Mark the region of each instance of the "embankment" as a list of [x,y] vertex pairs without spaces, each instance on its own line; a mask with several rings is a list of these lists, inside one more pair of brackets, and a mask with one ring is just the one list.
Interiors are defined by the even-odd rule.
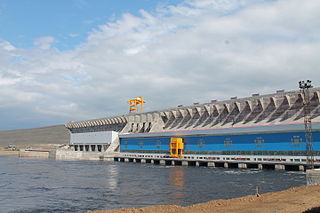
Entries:
[[[151,207],[122,209],[107,211],[90,211],[86,213],[210,213],[215,212],[254,213],[268,213],[272,212],[283,213],[300,213],[304,212],[309,213],[314,213],[309,209],[320,207],[320,185],[315,186],[306,186],[291,188],[287,190],[278,192],[274,192],[263,194],[258,197],[256,195],[252,195],[244,197],[227,200],[217,200],[184,207],[172,205],[150,206]],[[313,212],[319,212],[318,210]]]

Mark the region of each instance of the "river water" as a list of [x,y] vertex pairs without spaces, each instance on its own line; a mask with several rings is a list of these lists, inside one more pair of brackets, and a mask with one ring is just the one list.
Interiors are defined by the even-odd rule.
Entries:
[[248,169],[233,169],[196,167],[168,166],[135,163],[111,162],[69,161],[57,161],[49,159],[24,159],[12,156],[0,156],[0,213],[17,213],[64,212],[81,212],[89,210],[107,210],[116,208],[137,207],[164,204],[187,205],[217,199],[225,199],[254,194],[257,185],[262,193],[283,190],[295,186],[305,185],[305,174],[301,172],[295,172]]

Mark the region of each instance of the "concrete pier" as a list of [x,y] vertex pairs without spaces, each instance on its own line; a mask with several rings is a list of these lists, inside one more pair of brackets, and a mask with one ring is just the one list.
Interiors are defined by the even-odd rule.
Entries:
[[229,165],[226,161],[224,164],[224,168],[228,168],[229,166]]
[[247,164],[245,163],[238,163],[238,168],[247,168]]
[[275,170],[285,170],[285,165],[277,164],[275,164]]
[[320,169],[314,169],[310,170],[306,170],[306,173],[307,185],[320,185]]
[[188,161],[182,161],[182,166],[188,166]]
[[164,160],[160,160],[160,165],[166,165],[166,161]]
[[215,167],[215,163],[213,162],[208,162],[207,165],[209,167]]
[[171,165],[174,166],[175,166],[175,161],[171,161]]
[[195,165],[198,167],[200,166],[200,163],[197,161]]
[[258,169],[261,170],[263,169],[263,165],[262,164],[258,164]]
[[299,165],[299,171],[304,171],[305,169],[306,168],[302,165]]
[[146,159],[141,159],[141,163],[146,163]]

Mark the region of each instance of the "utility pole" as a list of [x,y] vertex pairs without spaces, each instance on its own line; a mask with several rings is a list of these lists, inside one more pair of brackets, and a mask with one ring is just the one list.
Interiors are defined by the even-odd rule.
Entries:
[[311,82],[312,81],[308,80],[306,82],[302,81],[299,82],[299,87],[303,97],[304,101],[303,100],[304,116],[305,134],[306,144],[306,148],[307,162],[306,169],[313,169],[314,167],[313,145],[312,128],[311,124],[310,105],[310,94],[309,89],[312,88]]

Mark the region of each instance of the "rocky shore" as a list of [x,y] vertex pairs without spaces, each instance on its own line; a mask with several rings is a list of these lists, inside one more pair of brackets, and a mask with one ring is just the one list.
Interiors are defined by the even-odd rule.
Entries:
[[244,197],[227,200],[217,200],[184,207],[173,205],[166,205],[152,206],[141,208],[135,208],[121,209],[106,211],[90,211],[86,213],[211,213],[215,212],[219,213],[223,212],[246,213],[268,213],[272,212],[283,213],[311,213],[320,212],[320,185],[316,186],[304,186],[292,188],[284,191],[267,193],[259,196],[255,195],[252,195]]

